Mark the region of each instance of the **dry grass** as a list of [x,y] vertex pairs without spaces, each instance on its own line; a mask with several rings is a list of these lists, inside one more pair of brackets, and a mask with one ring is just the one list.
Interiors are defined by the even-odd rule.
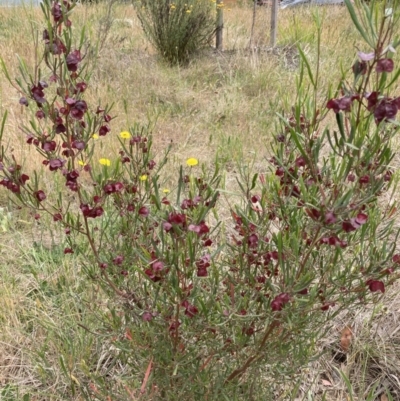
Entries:
[[[77,36],[84,23],[92,45],[101,37],[101,50],[87,98],[90,104],[115,103],[113,114],[119,117],[112,124],[113,130],[104,143],[102,156],[112,158],[117,146],[115,135],[135,122],[153,122],[156,148],[159,152],[169,144],[173,144],[171,171],[189,156],[194,156],[207,163],[212,163],[216,153],[225,161],[227,187],[234,184],[235,162],[246,162],[254,158],[259,166],[268,154],[268,144],[274,132],[275,113],[290,109],[295,97],[295,83],[298,61],[296,45],[301,44],[312,63],[316,61],[314,9],[306,8],[282,11],[279,18],[278,48],[273,51],[268,48],[269,8],[258,8],[253,50],[249,48],[252,9],[233,5],[225,13],[224,53],[217,53],[211,48],[200,55],[186,68],[170,68],[163,65],[144,37],[133,8],[128,5],[114,5],[109,16],[106,4],[93,7],[77,6],[73,21]],[[22,399],[23,394],[30,392],[34,400],[79,400],[79,395],[72,398],[69,387],[74,380],[79,381],[75,369],[96,356],[106,358],[108,354],[99,344],[89,344],[84,331],[76,323],[90,326],[91,318],[80,310],[79,305],[97,294],[83,282],[74,263],[62,258],[57,248],[49,239],[47,249],[36,246],[42,239],[32,238],[32,229],[20,215],[20,221],[11,223],[13,229],[3,233],[0,245],[0,324],[0,400]],[[355,400],[363,400],[366,392],[377,382],[388,389],[395,400],[400,400],[400,332],[397,321],[400,304],[397,286],[372,310],[362,310],[340,317],[324,346],[336,351],[309,367],[307,383],[313,382],[311,399],[320,400],[323,391],[327,392],[327,400],[345,400],[350,391],[332,367],[337,366],[347,373],[353,386]],[[318,10],[325,16],[322,35],[321,60],[322,89],[338,82],[341,68],[348,70],[359,41],[344,7],[329,7]],[[35,56],[31,40],[31,28],[41,30],[41,15],[39,9],[0,8],[0,54],[9,68],[9,76],[19,76],[16,55],[23,57],[29,66],[33,66]],[[9,116],[5,135],[30,170],[41,161],[29,152],[19,127],[26,122],[26,116],[18,102],[18,95],[4,79],[0,79],[0,114],[8,110]],[[346,354],[342,352],[340,358],[334,356],[339,346],[340,332],[347,324],[353,327],[352,345]],[[71,353],[79,356],[67,361],[71,382],[66,381],[60,367],[60,358],[67,359]],[[42,352],[55,363],[48,365],[40,357]],[[326,101],[321,93],[321,105]],[[111,20],[110,30],[105,28]]]
[[[101,35],[104,39],[88,97],[90,102],[115,102],[114,113],[118,118],[113,125],[113,132],[117,133],[135,121],[158,120],[155,129],[155,139],[160,148],[171,142],[175,145],[175,153],[178,158],[184,158],[188,155],[197,155],[203,160],[211,159],[216,149],[220,149],[230,157],[232,153],[239,159],[248,152],[256,150],[260,158],[267,151],[260,146],[260,141],[268,142],[273,131],[276,111],[286,109],[293,103],[295,78],[298,62],[296,44],[303,44],[311,60],[315,62],[315,27],[312,21],[312,10],[306,9],[282,12],[280,18],[279,50],[274,52],[267,50],[269,17],[269,9],[259,9],[253,43],[256,48],[252,51],[248,49],[252,10],[248,8],[233,8],[225,13],[225,53],[217,54],[211,48],[192,62],[189,68],[170,68],[163,66],[144,38],[133,8],[129,6],[115,6],[112,12],[113,23],[109,31],[105,33],[107,9],[104,5],[88,8],[80,6],[75,16],[74,24],[77,34],[84,21],[92,43]],[[354,53],[354,31],[342,6],[320,11],[327,13],[324,25],[321,70],[325,86],[339,78],[341,62],[347,69],[352,64],[347,55]],[[20,11],[12,8],[1,8],[0,19],[3,25],[0,49],[11,76],[18,76],[16,54],[21,55],[31,67],[35,59],[30,39],[31,35],[27,18],[20,18]],[[2,109],[9,109],[8,134],[24,153],[23,139],[18,128],[22,124],[21,109],[17,102],[18,96],[2,79],[1,88]],[[36,27],[40,25],[40,15],[39,10],[28,11]],[[112,139],[106,146],[112,152]],[[124,102],[127,106],[128,114],[124,112]],[[19,35],[12,35],[13,28]]]

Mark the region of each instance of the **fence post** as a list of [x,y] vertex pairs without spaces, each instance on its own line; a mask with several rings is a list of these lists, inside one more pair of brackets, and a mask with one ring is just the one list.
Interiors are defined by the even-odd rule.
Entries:
[[279,0],[272,0],[271,16],[271,20],[270,41],[270,45],[271,47],[275,47],[276,43],[277,32],[278,16],[278,12]]
[[216,49],[222,51],[223,49],[223,0],[217,0],[216,3],[217,20],[216,23]]

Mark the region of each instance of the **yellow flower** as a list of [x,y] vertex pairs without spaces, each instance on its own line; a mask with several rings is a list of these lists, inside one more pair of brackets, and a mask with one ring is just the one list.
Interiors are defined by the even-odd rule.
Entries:
[[81,166],[85,166],[86,164],[84,161],[80,160],[79,159],[78,164]]
[[171,4],[170,9],[174,9],[177,7],[173,4]]
[[187,10],[186,13],[191,13],[191,10]]
[[93,133],[92,138],[96,140],[99,139],[99,135],[98,134],[94,134]]
[[131,134],[127,131],[123,131],[119,134],[122,139],[129,139],[131,136]]
[[147,175],[143,175],[139,177],[139,180],[142,181],[146,181],[147,179]]
[[167,188],[166,188],[161,191],[165,194],[171,193],[169,192],[171,191]]
[[100,160],[99,158],[99,163],[102,165],[106,166],[110,166],[111,165],[111,161],[109,159],[105,158],[101,158]]
[[186,164],[191,167],[198,165],[198,160],[195,158],[189,158],[188,160],[187,158]]

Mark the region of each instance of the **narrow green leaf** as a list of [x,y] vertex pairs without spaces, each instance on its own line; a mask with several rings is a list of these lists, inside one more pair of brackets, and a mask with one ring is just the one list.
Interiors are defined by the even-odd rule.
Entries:
[[392,77],[391,81],[386,85],[385,89],[389,88],[390,87],[396,82],[397,82],[398,79],[400,75],[400,68],[399,68]]
[[353,389],[349,379],[343,371],[335,367],[334,368],[340,375],[343,381],[344,381],[348,391],[348,396],[350,401],[354,401],[353,394]]
[[344,0],[344,2],[350,14],[350,16],[356,28],[363,38],[371,47],[372,48],[374,48],[374,44],[370,39],[359,21],[352,3],[351,4],[351,0]]
[[258,178],[258,174],[256,174],[258,173],[254,174],[252,181],[251,187],[250,190],[253,190],[255,188],[257,179]]
[[339,148],[338,138],[336,133],[334,130],[334,134],[333,136],[335,140],[336,146],[335,145],[332,141],[332,136],[331,136],[329,131],[327,134],[327,138],[332,150],[336,155],[341,156],[342,156],[336,149],[338,146]]
[[242,184],[237,177],[236,180],[240,188],[245,195],[246,191]]
[[341,112],[337,113],[336,114],[336,119],[340,134],[341,134],[341,138],[342,137],[344,141],[346,137],[345,134],[343,120],[343,115]]
[[302,47],[298,46],[299,53],[302,60],[307,69],[308,75],[314,88],[316,87],[316,85],[313,74],[312,73],[310,65],[305,54],[301,48]]
[[357,151],[359,150],[359,148],[351,144],[352,143],[345,142],[345,145],[350,148]]
[[81,49],[85,41],[85,37],[86,33],[85,31],[85,27],[84,25],[81,31],[80,41],[79,45],[79,49]]
[[301,153],[303,157],[305,157],[306,160],[308,160],[308,156],[305,151],[300,142],[299,139],[300,134],[293,130],[290,131],[291,137],[294,141],[298,149]]
[[6,110],[5,112],[2,119],[0,130],[0,143],[2,140],[3,134],[4,132],[5,124],[7,117],[8,113]]
[[10,77],[5,63],[3,59],[3,58],[0,57],[1,70],[2,70],[6,77],[9,82],[11,83],[12,81]]
[[62,370],[67,377],[69,377],[69,374],[66,368],[63,355],[60,355],[59,359]]

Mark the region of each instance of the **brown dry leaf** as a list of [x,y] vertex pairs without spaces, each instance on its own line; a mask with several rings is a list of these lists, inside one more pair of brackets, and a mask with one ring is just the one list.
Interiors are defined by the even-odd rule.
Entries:
[[352,339],[353,335],[352,328],[348,326],[347,326],[341,331],[340,344],[340,348],[341,348],[343,352],[348,352]]
[[380,400],[381,401],[389,401],[389,400],[386,394],[382,394]]
[[145,393],[145,389],[151,372],[153,367],[153,357],[151,358],[145,373],[145,377],[144,377],[140,391],[141,394],[143,394]]
[[185,350],[185,346],[183,342],[180,342],[178,345],[178,349],[182,354]]
[[132,336],[131,332],[129,328],[127,328],[125,332],[125,338],[131,341],[132,341]]

